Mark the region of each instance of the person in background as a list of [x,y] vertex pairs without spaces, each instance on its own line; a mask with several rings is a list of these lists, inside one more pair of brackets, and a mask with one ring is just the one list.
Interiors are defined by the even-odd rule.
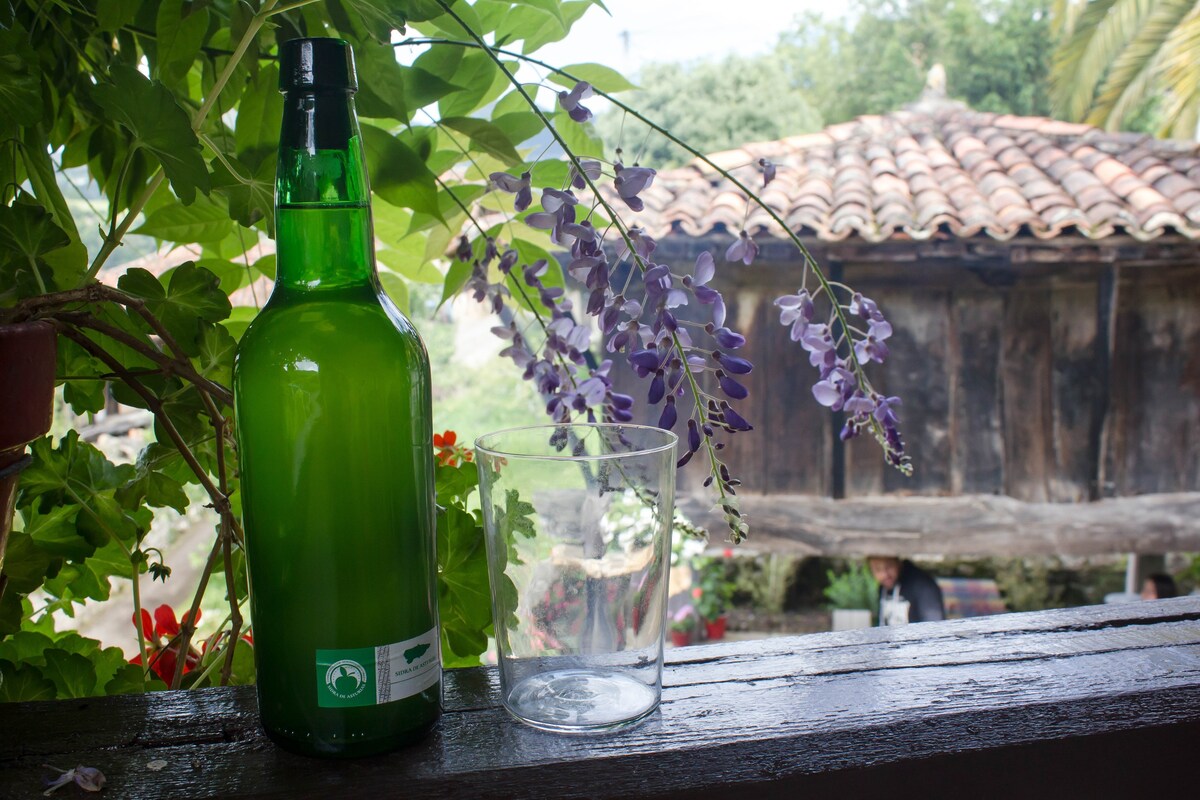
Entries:
[[1150,600],[1171,598],[1178,596],[1178,590],[1174,580],[1170,575],[1163,573],[1156,573],[1150,575],[1145,579],[1141,593],[1141,599]]
[[912,622],[936,621],[946,619],[941,590],[933,578],[910,561],[894,557],[870,556],[867,561],[871,571],[880,588],[879,625],[900,625]]

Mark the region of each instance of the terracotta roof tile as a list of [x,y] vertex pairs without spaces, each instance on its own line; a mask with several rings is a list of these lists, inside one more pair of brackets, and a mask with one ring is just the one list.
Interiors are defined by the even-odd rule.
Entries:
[[[778,164],[778,176],[763,197],[792,228],[823,240],[929,239],[943,231],[958,237],[984,235],[1006,240],[1024,232],[1042,238],[1073,234],[1093,238],[1124,234],[1147,240],[1170,230],[1200,240],[1200,147],[1192,143],[1161,141],[1140,134],[1108,133],[1090,126],[1041,118],[978,113],[944,100],[931,106],[918,104],[889,115],[864,117],[817,132],[754,144],[710,157],[752,186],[757,180],[744,165],[765,157]],[[718,229],[734,233],[746,218],[746,199],[705,165],[697,163],[662,173],[644,196],[647,208],[635,220],[660,237],[674,228],[696,236]],[[760,209],[750,214],[746,225],[758,235],[771,221]]]

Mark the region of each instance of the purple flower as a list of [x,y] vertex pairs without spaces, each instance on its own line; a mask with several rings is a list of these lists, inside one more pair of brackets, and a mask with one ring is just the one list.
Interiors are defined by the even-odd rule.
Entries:
[[672,429],[677,421],[677,412],[674,397],[670,396],[666,398],[666,403],[658,421],[658,427],[668,430]]
[[881,397],[877,399],[874,411],[874,416],[877,421],[889,428],[894,428],[899,422],[898,418],[892,409],[901,405],[901,398],[892,396],[894,397]]
[[638,195],[651,185],[656,174],[654,169],[636,166],[630,167],[625,167],[618,161],[614,166],[616,174],[614,184],[620,198],[635,212],[643,210],[644,204]]
[[[643,262],[648,262],[650,257],[657,245],[656,240],[649,236],[639,227],[633,227],[628,230],[628,235],[634,246],[634,251]],[[618,262],[623,261],[630,253],[629,246],[622,241],[621,249],[617,258]]]
[[745,342],[745,337],[723,326],[714,328],[710,325],[705,328],[711,334],[721,347],[732,350],[744,346]]
[[701,443],[701,437],[699,429],[694,419],[689,419],[687,423],[688,432],[687,435],[688,447],[690,451],[694,452],[700,449]]
[[733,242],[727,250],[725,256],[726,260],[732,262],[737,261],[741,261],[747,266],[752,264],[758,253],[759,248],[747,232],[742,229],[738,239]]
[[846,370],[839,367],[833,369],[828,376],[814,385],[812,390],[815,398],[820,404],[836,411],[841,410],[848,397],[852,394],[856,384],[854,376]]
[[684,277],[683,282],[686,287],[690,288],[700,303],[713,306],[713,324],[719,326],[724,324],[726,313],[726,307],[722,296],[718,291],[706,285],[715,276],[715,266],[712,254],[708,251],[704,251],[698,257],[696,261],[693,275]]
[[878,322],[872,321],[866,338],[855,343],[855,354],[860,362],[875,361],[882,364],[889,354],[889,350],[884,341],[892,335],[892,326],[885,321]]
[[857,314],[866,319],[880,322],[884,322],[884,317],[878,308],[875,302],[858,292],[854,292],[850,303],[847,309],[853,314]]
[[518,213],[528,208],[532,200],[532,194],[529,172],[523,172],[519,179],[504,172],[495,172],[490,174],[489,179],[497,188],[507,192],[516,194],[514,208]]
[[875,403],[870,399],[865,396],[861,390],[855,390],[854,394],[844,403],[844,410],[849,413],[855,416],[865,416],[871,414],[875,409]]
[[593,181],[598,180],[601,176],[601,162],[593,160],[584,160],[580,159],[578,163],[583,172],[581,174],[576,168],[574,162],[571,163],[568,181],[571,185],[580,190],[587,188],[587,183],[584,178],[585,177]]
[[582,123],[592,118],[592,112],[581,104],[581,100],[589,98],[593,95],[593,90],[589,83],[580,80],[570,91],[559,91],[558,96],[559,103],[574,121]]
[[823,324],[807,325],[800,342],[802,347],[811,353],[822,353],[834,350],[834,341],[827,325]]
[[763,175],[763,189],[775,179],[777,169],[775,164],[764,158],[760,158],[758,164],[762,171]]
[[713,351],[713,357],[722,367],[726,371],[733,374],[747,374],[751,372],[753,368],[752,363],[745,359],[727,354],[720,351]]
[[753,427],[743,418],[726,402],[722,400],[721,411],[722,417],[727,427],[734,431],[746,431],[753,430]]
[[473,248],[466,236],[460,236],[460,238],[455,252],[455,256],[459,261],[464,262],[470,261],[473,254]]
[[745,399],[748,395],[748,390],[741,384],[720,372],[718,372],[718,382],[723,392],[730,397],[737,399]]

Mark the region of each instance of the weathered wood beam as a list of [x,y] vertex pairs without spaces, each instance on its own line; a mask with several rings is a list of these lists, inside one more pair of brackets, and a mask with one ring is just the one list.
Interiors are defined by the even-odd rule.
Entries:
[[[803,555],[860,556],[871,554],[971,556],[1098,555],[1130,552],[1149,553],[1200,551],[1200,492],[1110,498],[1088,503],[1032,503],[995,495],[972,495],[955,497],[883,496],[840,500],[802,495],[740,495],[741,510],[751,523],[751,547]],[[680,510],[719,537],[724,526],[719,515],[709,508],[707,496],[680,497]]]
[[675,649],[667,653],[662,708],[636,729],[607,736],[555,736],[520,725],[501,711],[496,669],[451,670],[446,676],[443,721],[428,739],[406,750],[352,762],[320,761],[291,755],[274,747],[259,730],[253,686],[0,705],[0,797],[39,797],[50,765],[98,767],[108,779],[103,798],[342,798],[588,798],[767,798],[901,796],[954,797],[966,786],[977,797],[1129,797],[1192,785],[1200,726],[1200,598],[1043,612]]

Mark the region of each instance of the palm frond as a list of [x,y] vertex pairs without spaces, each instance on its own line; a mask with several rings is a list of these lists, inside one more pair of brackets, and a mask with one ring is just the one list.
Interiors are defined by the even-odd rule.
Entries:
[[1140,27],[1112,64],[1087,115],[1087,122],[1113,130],[1118,129],[1126,116],[1152,95],[1160,91],[1166,43],[1181,23],[1196,7],[1195,0],[1160,0],[1144,24]]
[[1070,120],[1082,119],[1091,105],[1096,92],[1096,88],[1107,69],[1135,35],[1160,0],[1091,0],[1079,16],[1073,33],[1056,51],[1051,73],[1052,80],[1051,99],[1056,112]]
[[1164,128],[1176,136],[1182,134],[1188,138],[1194,138],[1196,134],[1197,107],[1200,103],[1200,2],[1197,2],[1187,17],[1178,24],[1164,43],[1162,49],[1162,83],[1168,94],[1168,101],[1164,108]]
[[1074,32],[1075,26],[1080,14],[1087,5],[1088,0],[1052,0],[1049,11],[1049,17],[1052,34],[1056,36],[1069,36]]

